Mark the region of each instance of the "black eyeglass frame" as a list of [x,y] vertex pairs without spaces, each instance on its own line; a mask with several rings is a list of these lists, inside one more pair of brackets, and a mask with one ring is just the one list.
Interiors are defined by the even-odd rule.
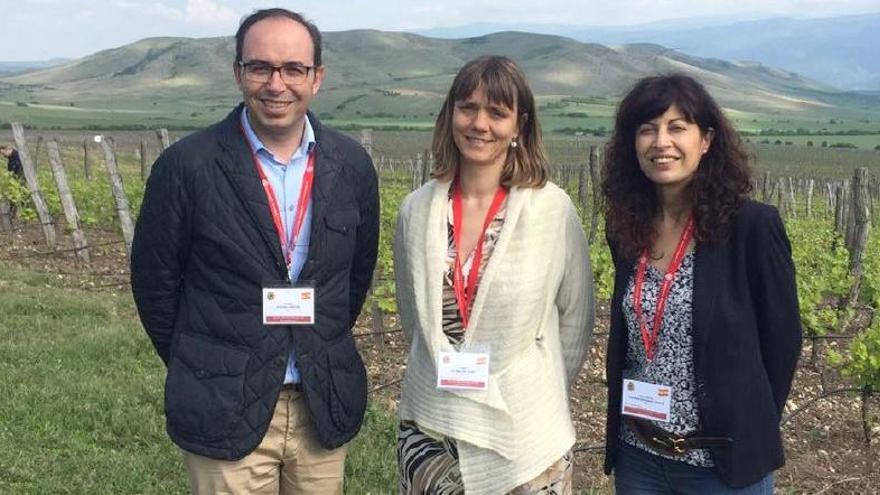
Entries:
[[[246,62],[239,59],[238,64],[243,71],[245,78],[253,82],[265,84],[269,82],[277,71],[282,81],[288,84],[301,84],[307,80],[310,72],[314,71],[320,67],[313,65],[306,65],[298,63],[287,63],[275,65],[260,61]],[[271,69],[271,71],[266,79],[258,78],[254,78],[253,74],[249,74],[248,67],[259,67]],[[305,73],[296,80],[288,80],[285,76],[283,70],[287,68],[294,68],[305,69]]]

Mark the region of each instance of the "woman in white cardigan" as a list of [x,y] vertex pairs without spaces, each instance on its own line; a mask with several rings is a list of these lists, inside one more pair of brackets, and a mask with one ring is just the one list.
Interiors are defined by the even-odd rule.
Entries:
[[434,179],[408,196],[401,208],[394,244],[396,291],[402,325],[410,347],[399,410],[401,419],[398,438],[400,492],[406,494],[554,494],[571,492],[572,450],[576,435],[569,409],[569,390],[586,357],[593,325],[594,309],[588,247],[579,217],[567,194],[547,180],[548,172],[533,95],[518,67],[506,57],[490,56],[472,60],[459,71],[437,118],[433,141]]

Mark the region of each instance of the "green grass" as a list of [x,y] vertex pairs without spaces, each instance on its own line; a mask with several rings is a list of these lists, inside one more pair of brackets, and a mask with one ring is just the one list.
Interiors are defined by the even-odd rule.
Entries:
[[370,407],[367,412],[361,431],[351,444],[347,456],[346,463],[345,486],[346,493],[363,495],[368,494],[389,494],[397,492],[397,470],[396,441],[397,425],[396,418],[390,416],[383,411]]
[[127,294],[90,293],[53,287],[53,276],[3,266],[3,296],[0,300],[0,433],[0,493],[183,493],[184,479],[180,455],[164,433],[161,394],[163,371],[136,319],[131,299]]
[[[162,404],[164,369],[139,325],[130,293],[91,292],[57,287],[59,279],[54,275],[2,265],[0,269],[0,415],[0,493],[30,494],[63,493],[88,494],[163,494],[186,493],[185,471],[179,451],[166,436]],[[363,430],[349,450],[347,493],[390,493],[396,485],[394,438],[394,420],[382,412],[370,409]]]

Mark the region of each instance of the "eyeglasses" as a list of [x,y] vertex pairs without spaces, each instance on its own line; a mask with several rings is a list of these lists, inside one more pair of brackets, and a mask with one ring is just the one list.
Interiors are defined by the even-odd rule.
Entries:
[[243,70],[245,78],[249,81],[264,84],[269,82],[276,71],[278,72],[282,80],[285,84],[294,85],[301,84],[307,80],[310,71],[316,69],[316,66],[309,66],[297,63],[287,63],[279,65],[274,65],[263,62],[249,62],[239,61],[238,64]]

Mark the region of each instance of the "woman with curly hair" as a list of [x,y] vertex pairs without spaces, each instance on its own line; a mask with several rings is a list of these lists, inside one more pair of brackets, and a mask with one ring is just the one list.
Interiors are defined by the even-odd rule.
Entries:
[[784,464],[779,422],[790,388],[801,345],[801,328],[790,244],[776,209],[749,199],[751,173],[739,137],[714,100],[699,82],[685,75],[665,75],[640,79],[619,105],[613,136],[607,146],[602,185],[606,203],[606,233],[616,268],[607,356],[608,401],[605,472],[615,472],[616,493],[721,493],[772,494],[773,471]]
[[533,94],[517,64],[505,57],[488,56],[469,61],[457,74],[437,118],[433,143],[435,161],[432,180],[406,198],[400,212],[394,244],[394,267],[399,315],[410,347],[399,407],[400,422],[398,436],[400,494],[563,495],[572,492],[572,449],[576,437],[569,408],[569,391],[585,360],[593,325],[592,282],[587,243],[578,214],[567,194],[548,180],[548,163],[544,153]]

